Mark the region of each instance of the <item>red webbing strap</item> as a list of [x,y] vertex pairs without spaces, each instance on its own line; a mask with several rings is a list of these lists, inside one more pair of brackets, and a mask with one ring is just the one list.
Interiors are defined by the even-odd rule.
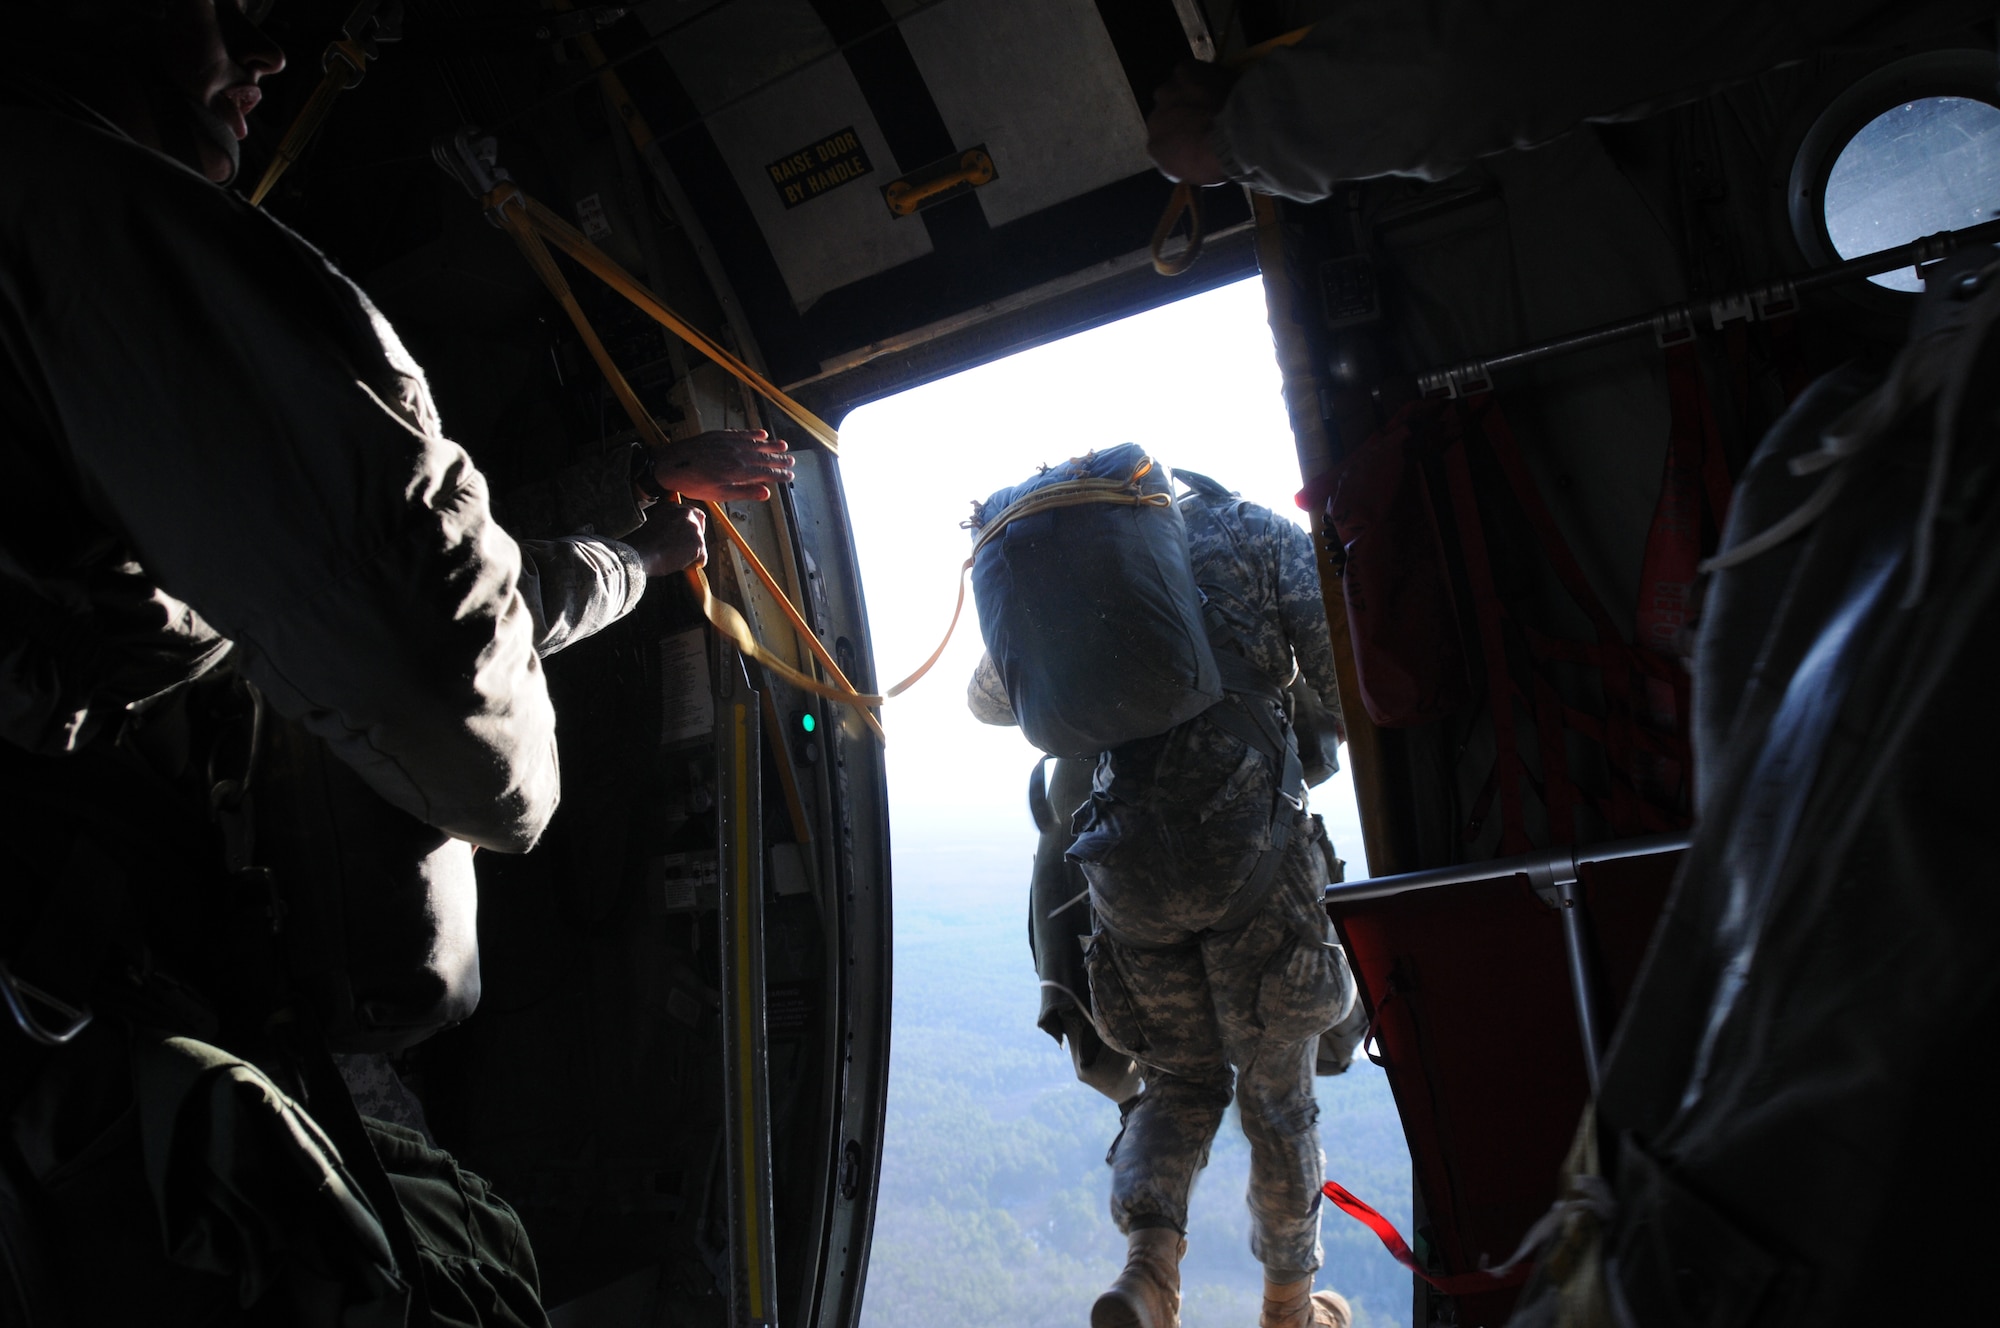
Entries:
[[[1601,683],[1606,708],[1605,739],[1606,759],[1614,772],[1630,768],[1634,722],[1632,653],[1592,588],[1545,503],[1497,402],[1488,396],[1478,408],[1484,437],[1508,482],[1515,501],[1535,533],[1545,558],[1574,603],[1589,618],[1599,641]],[[1614,778],[1612,785],[1612,826],[1620,833],[1631,833],[1643,821],[1630,786]]]
[[1567,740],[1563,730],[1564,708],[1555,689],[1541,669],[1534,669],[1532,675],[1533,700],[1543,779],[1543,799],[1548,815],[1549,843],[1572,844],[1577,841],[1574,813],[1582,795],[1569,776]]
[[[1719,532],[1727,513],[1732,485],[1710,395],[1705,389],[1696,342],[1685,342],[1667,348],[1665,358],[1671,422],[1661,490],[1644,553],[1640,601],[1636,613],[1636,638],[1642,661],[1662,664],[1677,656],[1676,638],[1688,621],[1697,566],[1703,554],[1703,506]],[[1683,671],[1677,668],[1649,677],[1644,684],[1647,717],[1655,728],[1678,736],[1685,734],[1691,703],[1690,682]],[[1634,777],[1658,798],[1676,805],[1687,790],[1691,767],[1685,755],[1677,754],[1635,765]],[[1732,363],[1743,369],[1740,340],[1730,345]]]
[[1500,1274],[1477,1272],[1439,1276],[1429,1272],[1418,1263],[1409,1247],[1391,1222],[1336,1182],[1326,1181],[1321,1192],[1341,1211],[1361,1222],[1376,1234],[1392,1257],[1414,1274],[1445,1295],[1456,1296],[1503,1289],[1522,1284],[1530,1274],[1532,1264],[1524,1262]]
[[[1750,370],[1749,343],[1750,322],[1733,320],[1724,327],[1720,340],[1726,375],[1726,398],[1737,420],[1750,419],[1753,386]],[[1684,352],[1691,361],[1694,357],[1695,341],[1684,341],[1668,347],[1666,351],[1670,364],[1678,352]],[[1702,401],[1706,405],[1706,392]]]
[[1517,750],[1517,732],[1513,700],[1516,690],[1508,663],[1502,619],[1502,607],[1487,549],[1462,438],[1454,437],[1442,455],[1459,532],[1460,543],[1480,634],[1494,738],[1502,827],[1498,856],[1511,856],[1531,851],[1532,845],[1526,833],[1521,788],[1524,768]]
[[1676,635],[1687,620],[1688,603],[1701,553],[1703,464],[1710,439],[1693,342],[1668,347],[1666,357],[1671,422],[1662,483],[1645,548],[1635,636],[1638,646],[1664,656],[1674,656]]

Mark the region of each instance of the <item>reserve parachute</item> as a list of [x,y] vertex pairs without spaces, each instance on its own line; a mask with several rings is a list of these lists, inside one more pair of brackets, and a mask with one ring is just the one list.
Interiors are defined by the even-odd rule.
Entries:
[[1060,757],[1093,758],[1101,751],[1165,731],[1210,708],[1223,690],[1191,568],[1183,519],[1173,500],[1173,475],[1133,443],[1071,459],[991,496],[975,510],[972,576],[982,635],[1023,733],[1037,748]]

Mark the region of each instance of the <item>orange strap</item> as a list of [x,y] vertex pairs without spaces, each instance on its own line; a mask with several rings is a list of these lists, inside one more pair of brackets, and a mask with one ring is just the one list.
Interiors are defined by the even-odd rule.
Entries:
[[[658,321],[665,308],[607,256],[510,182],[502,182],[483,200],[488,210],[511,235],[529,263],[566,312],[648,449],[665,450],[671,442],[637,397],[582,310],[543,238],[552,239]],[[742,652],[801,690],[850,704],[879,739],[886,737],[871,708],[881,705],[882,696],[859,693],[720,504],[703,503],[711,521],[735,547],[784,614],[793,630],[835,682],[830,686],[782,661],[760,643],[739,611],[714,597],[703,568],[689,568],[689,576],[710,622]],[[790,399],[773,386],[768,393],[781,408]],[[710,343],[696,345],[707,353]],[[745,365],[742,373],[757,377]],[[644,303],[633,292],[644,292]]]
[[249,200],[252,206],[260,206],[287,169],[298,160],[326,118],[339,93],[358,84],[365,72],[369,59],[367,52],[357,43],[343,38],[329,45],[324,60],[325,71],[321,81],[294,119]]

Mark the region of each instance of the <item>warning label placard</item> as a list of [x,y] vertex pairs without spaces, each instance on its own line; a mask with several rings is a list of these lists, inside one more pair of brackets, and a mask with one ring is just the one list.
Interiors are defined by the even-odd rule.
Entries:
[[852,126],[824,137],[767,165],[766,169],[785,208],[790,209],[872,172],[872,166]]

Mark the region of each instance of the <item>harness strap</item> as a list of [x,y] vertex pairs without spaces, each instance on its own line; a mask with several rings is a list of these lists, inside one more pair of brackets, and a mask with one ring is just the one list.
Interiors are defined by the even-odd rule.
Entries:
[[1044,754],[1036,762],[1031,773],[1028,792],[1028,804],[1031,817],[1039,834],[1048,834],[1056,828],[1056,816],[1050,803],[1047,788],[1047,763],[1053,758]]
[[1173,471],[1173,476],[1202,497],[1218,502],[1224,502],[1237,498],[1238,494],[1210,477],[1200,473],[1176,467]]
[[368,1135],[352,1095],[321,1037],[302,1038],[297,1049],[299,1067],[307,1093],[306,1109],[337,1147],[341,1159],[377,1216],[410,1296],[407,1328],[425,1328],[435,1322],[424,1276],[422,1261],[409,1220],[378,1152]]
[[1508,671],[1502,616],[1502,607],[1462,439],[1455,437],[1443,455],[1449,490],[1459,529],[1461,546],[1480,635],[1495,748],[1495,777],[1501,808],[1501,842],[1498,852],[1503,856],[1525,853],[1531,848],[1526,834],[1522,794],[1525,766],[1519,754],[1514,701],[1518,691]]
[[1263,851],[1229,909],[1207,929],[1212,932],[1231,932],[1247,925],[1266,904],[1277,884],[1277,872],[1289,848],[1296,814],[1304,809],[1303,769],[1290,725],[1280,719],[1281,695],[1255,666],[1233,650],[1221,648],[1214,652],[1226,697],[1204,713],[1215,726],[1264,754],[1273,769],[1274,785],[1270,829],[1271,846]]

